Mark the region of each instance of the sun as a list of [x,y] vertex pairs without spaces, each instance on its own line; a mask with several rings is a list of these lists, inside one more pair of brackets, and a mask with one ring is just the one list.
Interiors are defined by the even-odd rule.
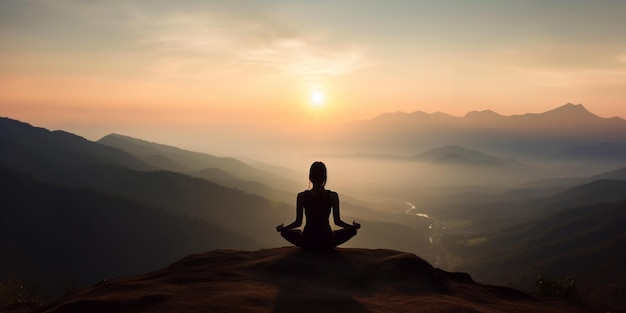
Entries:
[[326,101],[326,97],[324,92],[320,91],[311,91],[310,94],[309,100],[311,105],[315,107],[320,107],[324,105]]

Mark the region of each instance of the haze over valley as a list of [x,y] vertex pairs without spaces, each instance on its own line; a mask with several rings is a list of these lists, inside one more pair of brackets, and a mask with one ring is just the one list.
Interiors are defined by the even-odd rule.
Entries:
[[[342,212],[346,220],[358,220],[365,227],[346,247],[398,249],[420,255],[436,266],[455,271],[471,271],[475,279],[497,284],[507,284],[531,292],[538,274],[561,279],[567,276],[579,278],[579,290],[590,302],[606,303],[615,297],[623,280],[618,266],[624,258],[623,206],[626,199],[626,142],[618,133],[626,131],[626,121],[618,118],[604,119],[593,115],[581,105],[568,104],[542,114],[504,116],[488,113],[476,122],[474,113],[458,118],[436,114],[385,114],[373,119],[349,124],[324,147],[323,141],[316,141],[299,155],[285,154],[272,160],[255,161],[252,149],[249,158],[220,157],[117,134],[91,141],[65,131],[51,131],[8,118],[0,119],[3,181],[3,224],[4,277],[18,276],[28,284],[39,284],[48,296],[58,296],[67,285],[86,286],[104,278],[140,273],[162,267],[185,255],[218,248],[253,250],[286,245],[273,229],[274,225],[293,220],[295,194],[307,188],[307,167],[313,160],[323,160],[329,168],[328,188],[340,192]],[[576,264],[564,270],[563,263]],[[44,235],[48,243],[36,241]],[[298,137],[290,144],[299,145]]]

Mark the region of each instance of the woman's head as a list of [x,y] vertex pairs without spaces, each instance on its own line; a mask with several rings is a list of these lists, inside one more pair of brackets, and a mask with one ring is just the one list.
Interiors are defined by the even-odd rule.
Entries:
[[309,179],[314,185],[319,185],[320,183],[323,187],[325,185],[327,178],[327,170],[325,164],[321,162],[317,161],[312,164],[310,168]]

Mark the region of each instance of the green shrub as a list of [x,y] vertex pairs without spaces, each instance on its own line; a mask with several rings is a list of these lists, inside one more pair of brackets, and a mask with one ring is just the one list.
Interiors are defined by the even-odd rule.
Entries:
[[10,279],[5,282],[0,282],[0,308],[13,304],[20,303],[27,303],[32,304],[38,306],[42,306],[44,302],[41,297],[37,296],[35,292],[31,289],[25,287],[19,280],[15,279]]
[[555,298],[559,299],[570,300],[576,300],[578,297],[576,283],[574,279],[568,276],[564,281],[557,281],[546,278],[539,275],[535,283],[535,294],[541,297]]

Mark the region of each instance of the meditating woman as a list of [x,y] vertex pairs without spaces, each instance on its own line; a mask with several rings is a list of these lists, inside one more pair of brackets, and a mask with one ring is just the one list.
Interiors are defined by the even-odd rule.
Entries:
[[[296,220],[285,227],[283,223],[275,228],[286,240],[299,247],[306,249],[332,249],[341,244],[344,243],[357,234],[360,224],[355,222],[349,224],[341,220],[338,193],[325,189],[325,185],[327,178],[327,173],[326,166],[321,162],[314,162],[311,166],[309,175],[309,179],[313,186],[310,190],[306,190],[298,194],[296,204]],[[332,209],[334,224],[343,228],[342,229],[333,231],[329,223],[329,217]],[[293,229],[302,226],[303,214],[306,215],[306,223],[303,231]]]

